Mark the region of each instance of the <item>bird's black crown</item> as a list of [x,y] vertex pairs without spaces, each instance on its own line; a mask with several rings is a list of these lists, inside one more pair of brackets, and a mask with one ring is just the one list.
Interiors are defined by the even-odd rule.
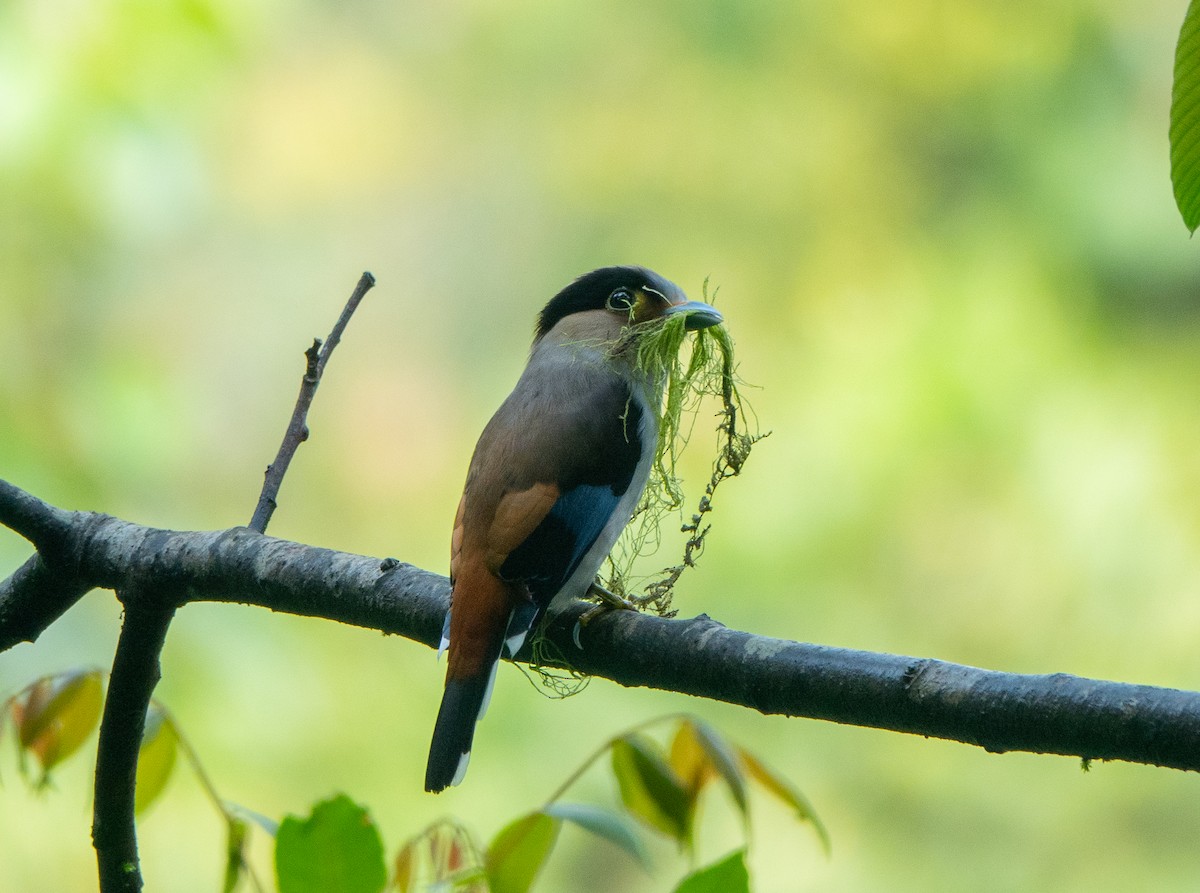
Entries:
[[640,289],[649,288],[662,294],[672,303],[683,299],[683,294],[678,286],[651,270],[638,266],[612,266],[595,270],[579,277],[563,289],[547,304],[538,317],[535,340],[544,336],[562,319],[574,313],[590,310],[604,309],[613,292],[622,288],[627,289],[631,294]]

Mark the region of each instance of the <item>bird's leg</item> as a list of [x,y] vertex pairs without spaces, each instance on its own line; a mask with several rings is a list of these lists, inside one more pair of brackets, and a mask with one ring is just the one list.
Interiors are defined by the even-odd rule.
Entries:
[[629,599],[615,593],[602,586],[597,582],[593,580],[586,595],[597,599],[599,603],[590,608],[581,615],[572,633],[572,637],[576,647],[582,649],[580,635],[581,629],[598,616],[610,610],[638,610],[637,605]]
[[611,591],[602,586],[598,582],[594,582],[589,587],[588,594],[598,599],[601,603],[597,608],[636,610],[637,606],[635,602]]

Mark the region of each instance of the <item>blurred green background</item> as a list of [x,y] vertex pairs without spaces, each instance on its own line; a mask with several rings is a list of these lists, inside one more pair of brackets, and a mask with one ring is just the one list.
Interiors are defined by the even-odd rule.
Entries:
[[[332,363],[270,530],[274,535],[445,570],[450,526],[474,438],[521,370],[536,310],[571,277],[605,263],[645,263],[697,295],[711,276],[768,439],[719,498],[708,553],[677,591],[677,607],[762,634],[1030,672],[1055,671],[1200,689],[1200,274],[1169,189],[1166,132],[1173,48],[1184,0],[837,3],[764,0],[353,2],[194,0],[17,0],[0,6],[0,475],[57,504],[175,528],[218,528],[246,522],[290,410],[309,339],[325,334],[362,269],[379,278]],[[1200,777],[1165,770],[1026,755],[993,756],[967,746],[750,712],[595,680],[581,697],[550,702],[505,667],[465,785],[435,799],[420,787],[443,672],[428,649],[397,638],[235,606],[192,605],[178,614],[159,687],[226,798],[276,818],[340,790],[370,805],[390,848],[447,812],[489,837],[507,819],[539,804],[604,737],[661,712],[694,709],[787,774],[809,795],[834,837],[828,860],[813,835],[760,796],[751,865],[759,891],[1193,890],[1200,886]],[[91,890],[96,882],[88,837],[91,755],[76,757],[44,796],[26,791],[6,743],[0,763],[0,870],[6,890]],[[223,832],[193,779],[181,772],[140,826],[148,890],[218,890]],[[0,694],[40,674],[110,660],[120,615],[111,593],[94,592],[37,642],[0,656]],[[567,831],[541,890],[668,890],[686,867],[664,846],[653,878],[612,850]],[[699,847],[707,860],[739,845],[737,822],[719,794],[709,801]],[[28,556],[24,541],[0,533],[0,572]],[[577,792],[606,803],[612,783],[595,774]],[[706,478],[704,449],[693,449],[692,482]],[[267,876],[270,851],[260,834],[255,851]]]

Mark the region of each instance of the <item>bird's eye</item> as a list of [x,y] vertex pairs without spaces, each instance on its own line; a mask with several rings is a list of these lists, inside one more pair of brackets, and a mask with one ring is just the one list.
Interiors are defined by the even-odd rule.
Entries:
[[629,291],[624,288],[618,288],[606,299],[606,308],[611,311],[628,311],[633,305],[633,299]]

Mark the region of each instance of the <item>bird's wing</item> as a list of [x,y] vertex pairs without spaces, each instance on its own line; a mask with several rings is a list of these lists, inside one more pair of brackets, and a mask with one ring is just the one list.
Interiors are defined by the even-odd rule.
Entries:
[[535,601],[546,604],[575,570],[608,522],[620,501],[620,495],[604,484],[581,484],[562,492],[538,525],[506,558],[500,569],[501,579],[524,581],[530,588]]
[[[501,579],[528,584],[533,600],[544,607],[574,571],[609,522],[629,488],[642,455],[640,406],[624,380],[612,374],[602,376],[577,364],[560,371],[553,386],[541,385],[536,394],[522,399],[522,389],[515,390],[511,410],[519,421],[502,425],[507,431],[519,431],[521,442],[510,451],[511,470],[521,479],[552,483],[557,491],[552,503],[537,505],[542,514],[531,527],[535,513],[511,512],[523,522],[519,531],[513,530],[499,510],[496,514],[490,539],[490,559],[504,558],[493,566]],[[500,504],[502,508],[517,496],[506,494]]]

